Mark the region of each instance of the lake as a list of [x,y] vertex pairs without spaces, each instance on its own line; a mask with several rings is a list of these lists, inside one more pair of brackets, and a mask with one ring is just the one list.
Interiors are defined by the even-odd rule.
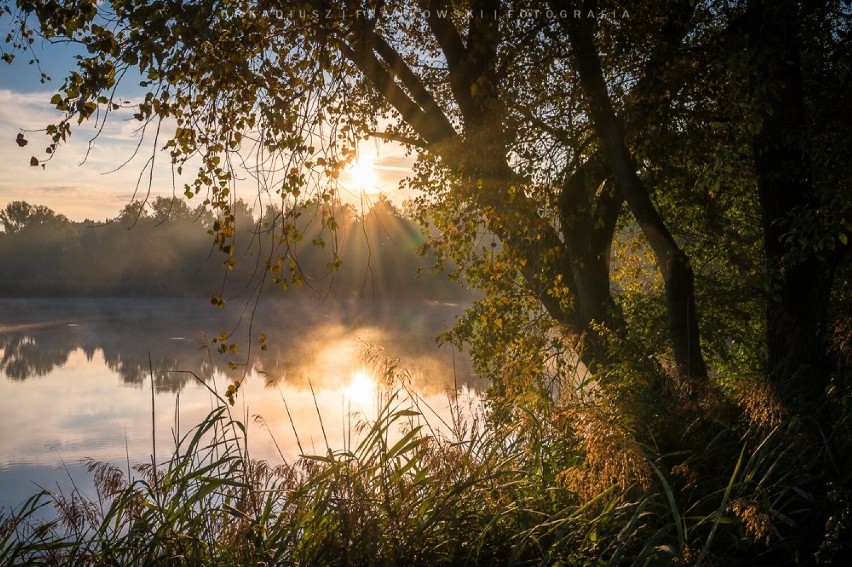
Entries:
[[[236,301],[222,311],[201,299],[6,299],[0,301],[0,508],[8,511],[42,488],[67,493],[75,486],[90,491],[91,482],[83,464],[85,458],[106,461],[122,467],[151,461],[155,437],[158,462],[168,458],[176,442],[219,403],[211,389],[221,394],[236,380],[242,382],[232,413],[249,425],[249,448],[253,457],[277,462],[299,458],[299,452],[324,454],[329,446],[340,449],[348,442],[355,422],[375,414],[380,389],[375,367],[365,360],[365,353],[396,360],[408,373],[411,389],[422,397],[424,413],[436,412],[435,423],[449,419],[448,400],[459,390],[474,392],[485,385],[472,373],[470,360],[447,345],[439,348],[434,338],[449,327],[464,305],[431,301],[398,301],[379,304],[290,301],[263,302],[253,311]],[[222,349],[221,333],[229,334]]]

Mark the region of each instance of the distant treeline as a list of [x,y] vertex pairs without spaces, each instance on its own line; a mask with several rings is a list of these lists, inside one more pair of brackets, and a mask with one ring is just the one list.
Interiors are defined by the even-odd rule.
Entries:
[[[233,252],[230,256],[221,252],[210,235],[217,220],[203,205],[191,210],[182,199],[159,197],[147,203],[130,202],[116,218],[107,222],[92,221],[74,222],[44,206],[18,201],[7,204],[0,212],[0,294],[5,297],[60,296],[153,296],[170,297],[220,294],[226,299],[247,296],[261,287],[273,287],[274,274],[266,269],[277,264],[283,280],[292,282],[294,272],[301,283],[275,295],[326,296],[337,299],[466,298],[470,292],[448,278],[447,273],[434,271],[435,258],[417,253],[424,236],[416,223],[406,218],[384,197],[363,213],[344,205],[331,211],[321,203],[307,203],[298,210],[286,213],[269,206],[259,219],[245,203],[239,200],[231,207],[234,218]],[[297,237],[282,241],[278,228],[284,222],[298,226]],[[329,230],[328,215],[333,213],[336,230]],[[339,259],[339,269],[330,268]]]

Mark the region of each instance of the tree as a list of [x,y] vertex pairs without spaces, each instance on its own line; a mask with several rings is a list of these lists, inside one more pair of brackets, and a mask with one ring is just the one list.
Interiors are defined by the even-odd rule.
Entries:
[[[222,214],[215,238],[224,250],[233,231],[228,188],[234,175],[224,167],[229,155],[243,150],[246,134],[255,129],[264,135],[256,152],[289,151],[289,166],[276,171],[282,199],[299,197],[310,175],[318,172],[331,179],[351,155],[358,138],[373,133],[407,142],[452,177],[455,200],[467,200],[476,225],[482,224],[502,240],[509,254],[517,257],[528,291],[536,295],[555,321],[589,337],[586,358],[590,364],[607,359],[596,324],[615,326],[614,304],[608,295],[606,255],[621,200],[608,190],[601,205],[582,213],[566,195],[560,216],[584,217],[583,223],[562,223],[571,238],[563,239],[550,211],[543,210],[531,195],[534,171],[514,171],[508,159],[529,144],[510,135],[506,121],[525,110],[501,101],[511,80],[520,78],[520,70],[509,71],[498,57],[501,40],[494,16],[470,18],[466,47],[458,29],[464,18],[442,2],[430,3],[429,17],[400,24],[395,17],[372,19],[370,9],[354,10],[353,16],[329,21],[314,17],[314,9],[307,4],[280,15],[273,3],[224,8],[202,3],[178,14],[167,4],[113,3],[116,19],[127,23],[123,29],[109,30],[94,10],[68,10],[57,20],[55,4],[24,5],[45,20],[40,24],[46,35],[64,34],[97,46],[94,56],[81,60],[82,72],[74,74],[56,105],[69,113],[68,119],[48,129],[55,145],[67,137],[72,118],[89,118],[100,104],[108,112],[120,110],[111,100],[117,77],[136,65],[150,79],[142,83],[153,87],[138,106],[137,119],[156,122],[174,115],[179,123],[173,139],[167,143],[179,168],[192,156],[199,155],[203,164],[195,181],[186,186],[187,195],[209,190],[207,201]],[[426,41],[422,49],[391,45],[386,34],[397,24],[403,32]],[[416,57],[446,60],[446,67],[418,77],[408,61]],[[521,40],[520,34],[540,36],[549,23],[533,19],[514,37],[505,38],[508,46]],[[401,123],[378,134],[376,120],[382,112],[393,112]],[[674,349],[679,366],[703,375],[703,363],[684,362],[682,348]],[[341,144],[327,145],[328,135],[320,132],[328,124],[340,133]],[[188,118],[208,111],[222,120],[201,125]],[[574,152],[561,134],[550,142],[568,156]],[[449,86],[429,93],[430,73]],[[551,59],[559,56],[558,47],[542,36]],[[473,12],[493,14],[498,4],[484,4]],[[572,293],[577,305],[569,308],[564,288]],[[319,197],[329,201],[333,193],[319,188]],[[605,215],[603,230],[593,215]],[[217,35],[217,42],[206,41],[209,32]],[[594,245],[575,249],[585,239]],[[439,15],[449,10],[454,18]],[[594,188],[592,179],[583,189]]]
[[145,206],[145,201],[133,200],[125,205],[117,217],[117,219],[122,225],[133,226],[141,219],[145,219],[149,218],[149,213]]
[[[692,267],[636,165],[655,143],[642,135],[666,108],[673,108],[690,75],[682,71],[685,62],[698,63],[691,54],[742,26],[739,12],[683,0],[661,9],[640,4],[633,8],[635,17],[606,3],[552,1],[546,10],[531,10],[518,3],[481,0],[462,5],[436,0],[387,9],[381,4],[333,3],[320,10],[308,2],[282,11],[277,3],[220,4],[203,2],[180,8],[166,2],[113,2],[110,11],[56,2],[21,2],[15,39],[22,46],[34,36],[30,20],[46,38],[67,37],[90,48],[53,101],[67,118],[47,128],[54,148],[66,140],[74,120],[104,120],[128,105],[145,127],[173,118],[178,126],[166,144],[178,172],[193,159],[201,160],[196,178],[184,187],[189,197],[206,192],[206,201],[219,215],[215,241],[225,251],[234,233],[232,208],[233,158],[240,157],[266,164],[262,189],[295,203],[309,186],[322,201],[334,201],[334,180],[362,137],[373,136],[400,141],[419,153],[423,174],[412,181],[430,195],[425,208],[444,207],[446,214],[435,215],[444,236],[435,242],[463,266],[480,261],[471,245],[483,228],[501,240],[502,252],[520,271],[523,290],[536,298],[555,322],[584,337],[583,358],[593,369],[612,360],[605,336],[627,332],[619,306],[610,289],[610,250],[623,203],[645,235],[664,283],[672,357],[678,374],[707,381]],[[132,68],[143,75],[147,94],[136,104],[116,103],[116,85]],[[779,241],[780,220],[795,204],[763,214],[768,243]],[[752,28],[788,18],[779,10],[764,10],[756,4]],[[269,165],[264,156],[287,156]],[[756,148],[759,179],[763,154]],[[830,277],[819,294],[827,298]]]
[[189,221],[196,217],[195,213],[189,208],[185,201],[176,197],[166,198],[168,197],[157,197],[151,204],[154,220],[159,223],[172,222]]
[[0,213],[0,222],[6,235],[11,235],[18,234],[31,227],[38,227],[44,225],[55,224],[59,224],[68,222],[66,217],[57,214],[49,208],[42,205],[31,205],[24,201],[13,201],[6,205]]
[[[814,170],[812,133],[809,129],[802,69],[803,51],[810,47],[811,63],[823,68],[838,63],[825,60],[824,46],[815,45],[820,35],[809,36],[815,26],[825,26],[825,8],[789,1],[768,3],[757,0],[748,4],[745,14],[745,42],[749,55],[747,78],[757,106],[756,127],[752,142],[764,236],[765,256],[771,288],[766,307],[767,369],[787,407],[809,420],[815,420],[823,435],[830,427],[825,392],[829,384],[830,364],[827,350],[830,299],[836,267],[846,249],[842,216],[849,213],[848,193],[833,187],[820,187],[825,175]],[[839,218],[825,218],[824,208],[833,209]],[[814,238],[802,238],[803,231],[812,234]],[[849,167],[842,167],[848,179]]]

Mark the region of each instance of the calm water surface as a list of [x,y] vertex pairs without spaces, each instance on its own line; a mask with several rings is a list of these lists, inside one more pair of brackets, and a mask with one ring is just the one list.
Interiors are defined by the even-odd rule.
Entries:
[[[89,491],[91,486],[82,461],[89,458],[124,466],[150,461],[153,447],[151,379],[154,383],[153,415],[158,460],[162,461],[174,448],[174,435],[184,435],[218,403],[207,387],[222,392],[234,379],[244,379],[233,413],[250,424],[249,447],[254,457],[277,461],[298,457],[297,436],[305,452],[325,453],[327,445],[342,447],[352,421],[375,413],[377,391],[373,368],[362,357],[368,345],[382,346],[381,355],[398,360],[410,373],[412,387],[445,419],[448,395],[457,389],[483,387],[472,373],[469,360],[447,346],[438,347],[434,336],[448,328],[463,306],[434,302],[397,302],[380,305],[285,302],[263,304],[252,316],[236,306],[220,311],[196,299],[29,299],[0,301],[0,505],[4,509],[18,505],[41,488],[68,493],[72,484]],[[239,349],[221,354],[211,339],[228,332]],[[262,352],[260,334],[267,335]]]

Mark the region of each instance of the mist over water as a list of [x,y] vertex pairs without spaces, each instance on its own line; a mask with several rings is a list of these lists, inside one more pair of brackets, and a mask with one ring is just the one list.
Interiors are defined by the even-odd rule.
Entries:
[[[219,402],[209,389],[223,395],[230,384],[241,384],[232,415],[250,425],[249,447],[254,457],[268,459],[294,458],[300,451],[325,453],[326,443],[340,448],[357,416],[375,410],[380,379],[362,357],[364,352],[394,360],[408,372],[410,387],[438,412],[459,388],[479,387],[468,358],[434,341],[473,298],[473,293],[430,268],[437,259],[416,254],[424,238],[418,226],[381,198],[364,212],[348,207],[333,211],[338,228],[332,235],[323,222],[330,212],[320,203],[307,203],[297,211],[265,210],[261,219],[242,200],[234,203],[235,246],[230,256],[216,249],[209,234],[218,220],[202,206],[192,210],[181,200],[158,198],[149,203],[131,202],[112,222],[73,222],[46,207],[17,202],[6,205],[0,235],[0,298],[0,321],[0,423],[7,434],[0,438],[0,506],[15,506],[42,487],[54,489],[71,480],[87,483],[81,460],[90,458],[128,467],[151,459],[155,436],[158,460],[166,459],[179,439]],[[301,241],[277,250],[273,236],[285,217],[302,235]],[[211,295],[228,300],[224,310],[210,306]],[[246,299],[260,293],[263,300],[255,306]],[[335,269],[328,268],[336,253],[342,264]]]
[[[324,453],[327,445],[344,444],[354,418],[374,412],[379,388],[373,368],[361,356],[366,350],[398,361],[409,372],[411,387],[439,412],[456,389],[484,387],[472,373],[470,360],[447,345],[439,348],[434,337],[450,327],[462,304],[422,300],[374,303],[295,300],[265,302],[252,314],[240,309],[215,310],[204,299],[104,298],[98,299],[0,299],[0,420],[7,434],[0,438],[0,506],[16,506],[42,486],[55,489],[69,482],[65,466],[78,481],[86,483],[81,463],[86,457],[122,465],[150,461],[152,450],[152,375],[158,459],[167,458],[174,447],[174,437],[183,435],[217,403],[208,386],[221,393],[234,381],[242,381],[233,416],[251,424],[250,447],[254,457],[268,459],[297,458],[299,451]],[[220,333],[227,333],[226,345],[238,345],[219,353]]]

